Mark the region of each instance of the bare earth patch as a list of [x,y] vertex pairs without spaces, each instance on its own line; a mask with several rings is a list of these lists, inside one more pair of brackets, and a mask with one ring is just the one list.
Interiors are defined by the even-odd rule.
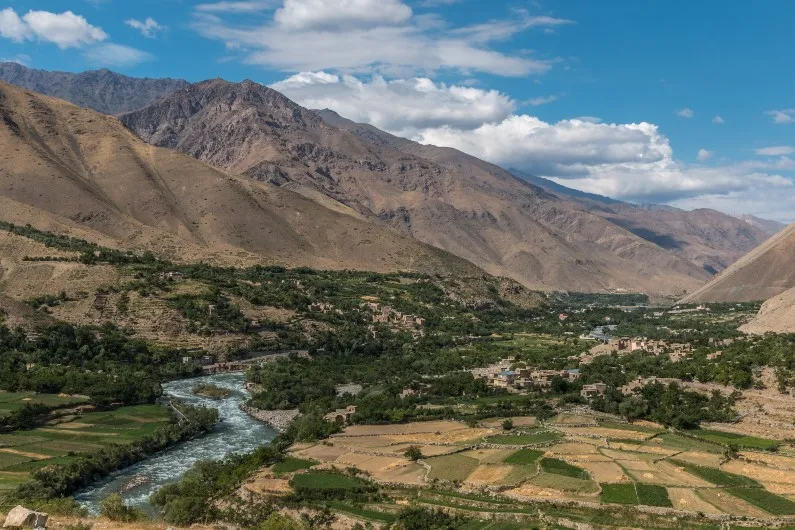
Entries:
[[724,513],[714,506],[703,500],[692,488],[685,488],[669,487],[668,490],[669,497],[675,509],[690,512],[698,512],[714,514]]
[[714,505],[723,512],[734,515],[764,518],[768,518],[769,514],[758,508],[750,504],[719,489],[698,489],[699,496],[709,503]]
[[577,465],[589,472],[594,481],[601,483],[614,483],[629,482],[630,480],[619,465],[613,462],[578,462]]
[[504,481],[512,471],[512,466],[506,465],[479,465],[469,476],[466,480],[467,483],[473,485],[493,485]]

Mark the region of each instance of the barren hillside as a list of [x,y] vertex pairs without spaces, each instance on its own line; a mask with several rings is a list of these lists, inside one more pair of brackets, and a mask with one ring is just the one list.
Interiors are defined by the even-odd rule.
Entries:
[[116,119],[0,82],[0,216],[0,220],[70,233],[118,247],[151,249],[174,259],[211,261],[230,264],[273,263],[329,268],[348,268],[382,271],[401,269],[469,275],[480,273],[472,264],[375,224],[326,208],[291,191],[261,182],[230,176],[182,154],[145,144]]
[[325,205],[336,203],[339,210],[352,211],[374,223],[386,223],[410,236],[471,261],[492,274],[511,277],[530,287],[587,291],[617,289],[672,294],[695,288],[708,279],[709,273],[699,266],[568,201],[563,201],[493,165],[451,149],[429,148],[400,139],[367,138],[335,126],[271,89],[248,81],[237,84],[213,79],[181,90],[144,109],[122,116],[122,121],[149,143],[181,151],[229,171],[291,189]]
[[795,256],[795,223],[774,236],[735,263],[701,288],[686,297],[683,301],[688,302],[702,301],[711,302],[746,301],[764,300],[778,295],[795,286],[795,269],[792,265],[792,261]]

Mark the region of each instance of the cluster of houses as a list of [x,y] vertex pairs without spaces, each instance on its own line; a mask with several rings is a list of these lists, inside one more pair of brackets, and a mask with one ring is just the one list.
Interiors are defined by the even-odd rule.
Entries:
[[356,413],[357,409],[356,405],[350,405],[345,408],[336,410],[325,415],[324,418],[327,421],[341,425],[345,425],[349,424],[352,416]]
[[425,319],[415,315],[407,314],[394,310],[391,306],[383,305],[377,302],[372,301],[363,303],[359,306],[364,309],[369,309],[373,314],[372,319],[373,323],[391,324],[406,327],[421,327],[425,325]]
[[[541,391],[546,391],[550,389],[555,378],[559,378],[564,381],[571,382],[577,381],[580,377],[580,369],[572,369],[554,370],[531,368],[524,368],[510,369],[516,362],[516,358],[506,358],[489,367],[472,370],[473,376],[486,379],[490,386],[507,390],[513,392],[519,392],[532,390]],[[582,397],[589,400],[599,397],[604,396],[608,386],[600,382],[583,385],[580,393]]]
[[607,348],[600,354],[607,354],[611,353],[619,355],[626,355],[636,352],[643,352],[654,356],[667,355],[672,362],[679,362],[691,355],[693,352],[692,345],[688,343],[671,343],[661,340],[652,340],[644,338],[630,338],[625,337],[621,338],[608,340],[605,344]]

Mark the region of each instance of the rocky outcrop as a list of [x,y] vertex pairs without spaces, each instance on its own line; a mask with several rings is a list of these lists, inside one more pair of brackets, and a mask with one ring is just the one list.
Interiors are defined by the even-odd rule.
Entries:
[[284,410],[262,410],[245,404],[241,404],[240,409],[253,418],[270,426],[277,431],[281,433],[286,431],[290,424],[299,414],[298,409]]
[[2,527],[5,528],[22,528],[41,529],[46,528],[48,518],[48,514],[33,511],[18,505],[9,512]]

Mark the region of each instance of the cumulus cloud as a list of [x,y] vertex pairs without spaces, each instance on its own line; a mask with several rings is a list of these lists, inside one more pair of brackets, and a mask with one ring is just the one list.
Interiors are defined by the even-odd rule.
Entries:
[[288,30],[334,30],[341,31],[354,29],[403,24],[411,18],[412,14],[411,8],[399,0],[338,0],[334,2],[329,2],[325,0],[285,0],[284,6],[275,12],[274,19],[279,26]]
[[18,42],[37,39],[41,41],[51,42],[63,49],[97,43],[105,40],[109,37],[102,29],[89,24],[85,18],[68,11],[59,14],[46,11],[29,10],[22,18],[10,7],[0,11],[0,36]]
[[141,32],[141,34],[148,38],[155,38],[157,33],[165,30],[166,27],[158,23],[153,18],[149,17],[142,21],[135,19],[129,19],[125,21],[125,24]]
[[352,76],[340,76],[323,72],[303,72],[271,86],[304,106],[312,108],[329,108],[354,121],[367,123],[399,135],[412,137],[418,134],[421,130],[449,125],[465,129],[472,129],[486,122],[500,121],[511,115],[518,105],[516,101],[499,91],[436,83],[427,78],[400,79],[388,81],[377,75],[367,82]]
[[715,152],[711,151],[702,148],[698,151],[697,155],[697,159],[702,162],[705,162],[713,157],[714,153]]
[[755,150],[756,154],[764,156],[781,156],[793,154],[795,151],[794,147],[786,146],[772,146],[774,147],[760,148]]
[[154,60],[154,56],[147,52],[119,44],[108,43],[89,48],[84,53],[85,59],[96,66],[113,67],[128,67],[137,65],[141,63]]
[[[516,113],[522,103],[498,91],[436,83],[424,77],[388,80],[376,76],[364,81],[356,77],[325,72],[303,72],[272,86],[306,107],[329,108],[352,120],[371,124],[386,131],[424,143],[455,148],[504,167],[515,167],[577,189],[632,201],[669,203],[700,208],[698,197],[706,197],[727,212],[764,214],[756,202],[743,203],[744,192],[750,197],[767,193],[773,201],[795,200],[795,189],[791,180],[778,173],[795,170],[795,161],[785,156],[771,160],[759,160],[715,167],[686,164],[676,159],[669,141],[656,125],[649,123],[605,123],[599,118],[587,116],[550,123],[528,114]],[[714,155],[705,148],[698,153],[702,162]]]
[[725,123],[725,121],[721,116],[717,115],[712,119],[712,123],[721,125]]
[[766,114],[772,117],[774,122],[778,124],[790,124],[795,123],[795,109],[785,109],[781,110],[775,110],[767,111]]
[[692,109],[688,108],[683,108],[676,111],[676,115],[688,119],[692,118],[694,116],[694,112]]
[[253,13],[276,7],[277,3],[275,0],[253,0],[249,1],[224,1],[199,4],[194,8],[199,11],[211,13]]
[[222,13],[242,12],[252,6],[250,2],[224,2],[200,5],[195,12],[192,27],[205,37],[222,41],[231,50],[241,50],[243,62],[294,72],[330,69],[345,73],[379,73],[396,77],[424,75],[443,69],[451,69],[466,73],[483,72],[505,76],[522,76],[546,73],[558,60],[553,58],[539,58],[530,51],[512,54],[492,49],[491,43],[538,25],[559,25],[558,19],[547,17],[530,17],[518,11],[511,20],[490,22],[473,26],[453,28],[435,14],[414,15],[410,6],[400,0],[341,0],[335,3],[324,0],[285,0],[283,7],[275,11],[272,20],[258,25],[222,17]]

